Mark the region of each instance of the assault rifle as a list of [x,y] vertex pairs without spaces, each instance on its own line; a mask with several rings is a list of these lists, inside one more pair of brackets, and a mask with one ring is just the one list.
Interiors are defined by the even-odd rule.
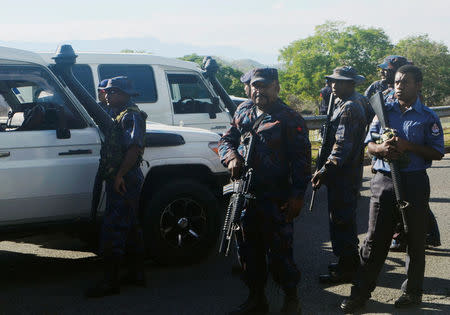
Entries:
[[241,213],[251,199],[255,199],[255,197],[252,193],[253,179],[253,174],[254,170],[251,166],[252,156],[253,155],[256,138],[253,128],[248,134],[248,136],[242,141],[246,148],[246,152],[244,158],[244,163],[242,175],[239,179],[235,180],[231,183],[223,187],[223,193],[224,195],[232,193],[225,217],[221,238],[219,253],[228,256],[229,251],[235,232],[240,230],[239,222],[240,222]]
[[[388,161],[391,172],[394,190],[398,208],[402,219],[404,233],[407,234],[408,232],[408,228],[405,213],[410,204],[404,199],[404,192],[402,188],[401,182],[399,162],[398,159],[394,161]],[[380,122],[381,127],[385,130],[392,134],[392,133],[396,131],[390,128],[390,124],[385,110],[385,104],[383,94],[380,92],[378,92],[370,98],[370,103],[374,111]],[[375,139],[378,136],[374,134]],[[388,135],[387,137],[393,137]]]
[[[316,160],[316,171],[321,169],[325,163],[327,158],[330,153],[330,144],[331,138],[330,131],[330,121],[334,111],[334,103],[335,101],[334,94],[331,93],[327,110],[327,118],[323,128],[323,132],[322,143],[318,153],[318,156]],[[313,188],[310,205],[309,211],[312,212],[314,205],[315,197],[317,188]]]

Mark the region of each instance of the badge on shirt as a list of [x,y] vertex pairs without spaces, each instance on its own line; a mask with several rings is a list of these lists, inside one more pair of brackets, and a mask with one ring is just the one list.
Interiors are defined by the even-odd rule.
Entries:
[[434,123],[431,129],[432,135],[435,136],[439,136],[440,134],[440,129],[437,123]]

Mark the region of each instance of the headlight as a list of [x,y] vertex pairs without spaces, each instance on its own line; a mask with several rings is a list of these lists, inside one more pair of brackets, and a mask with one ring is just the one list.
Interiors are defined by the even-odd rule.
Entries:
[[209,142],[208,147],[209,145],[209,147],[215,154],[219,155],[218,150],[218,142]]

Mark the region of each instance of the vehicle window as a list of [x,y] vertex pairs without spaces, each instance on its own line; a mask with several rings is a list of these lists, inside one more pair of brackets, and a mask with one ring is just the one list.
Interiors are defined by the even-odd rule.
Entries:
[[153,103],[157,101],[157,96],[155,83],[154,74],[152,67],[145,65],[131,65],[109,64],[101,64],[98,69],[99,75],[99,81],[107,79],[118,76],[126,76],[133,81],[135,88],[140,96],[134,97],[134,101],[141,103]]
[[212,111],[216,113],[220,112],[218,105],[213,105],[211,94],[204,84],[200,77],[194,74],[167,74],[170,88],[171,96],[174,112],[176,114],[204,113],[208,113]]
[[76,78],[83,86],[95,100],[96,97],[96,88],[94,83],[92,71],[90,66],[85,64],[75,64],[72,69],[73,69],[73,73]]
[[53,130],[62,124],[71,129],[78,129],[86,127],[86,123],[82,119],[77,111],[46,70],[37,66],[27,66],[23,65],[17,66],[0,66],[0,120],[1,130],[6,131]]

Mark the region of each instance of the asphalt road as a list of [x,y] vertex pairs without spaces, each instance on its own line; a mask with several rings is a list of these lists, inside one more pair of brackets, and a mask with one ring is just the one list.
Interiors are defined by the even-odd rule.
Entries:
[[[146,268],[149,284],[146,289],[129,287],[122,288],[122,295],[87,301],[82,294],[84,289],[101,277],[101,262],[91,253],[83,250],[83,243],[61,233],[25,237],[11,241],[0,242],[0,314],[225,314],[244,299],[246,290],[237,277],[230,273],[233,258],[223,258],[213,253],[204,261],[195,265],[180,267],[164,267],[148,262]],[[440,313],[450,314],[450,215],[449,211],[450,197],[450,153],[442,161],[435,163],[429,171],[432,186],[431,195],[431,207],[439,222],[442,246],[431,250],[427,250],[423,303],[420,309],[411,309],[398,312],[392,304],[400,294],[400,286],[405,277],[404,262],[405,253],[390,253],[378,281],[378,286],[362,313],[407,314]],[[304,314],[326,314],[339,313],[338,306],[342,299],[350,293],[350,285],[322,286],[317,281],[318,275],[327,269],[327,264],[334,259],[331,251],[327,222],[325,189],[321,189],[315,211],[311,214],[305,209],[296,221],[295,244],[295,259],[302,272],[300,292]],[[358,211],[358,226],[361,242],[367,229],[370,172],[367,166]],[[282,302],[282,293],[270,280],[266,290],[271,303],[271,312],[275,315]]]

